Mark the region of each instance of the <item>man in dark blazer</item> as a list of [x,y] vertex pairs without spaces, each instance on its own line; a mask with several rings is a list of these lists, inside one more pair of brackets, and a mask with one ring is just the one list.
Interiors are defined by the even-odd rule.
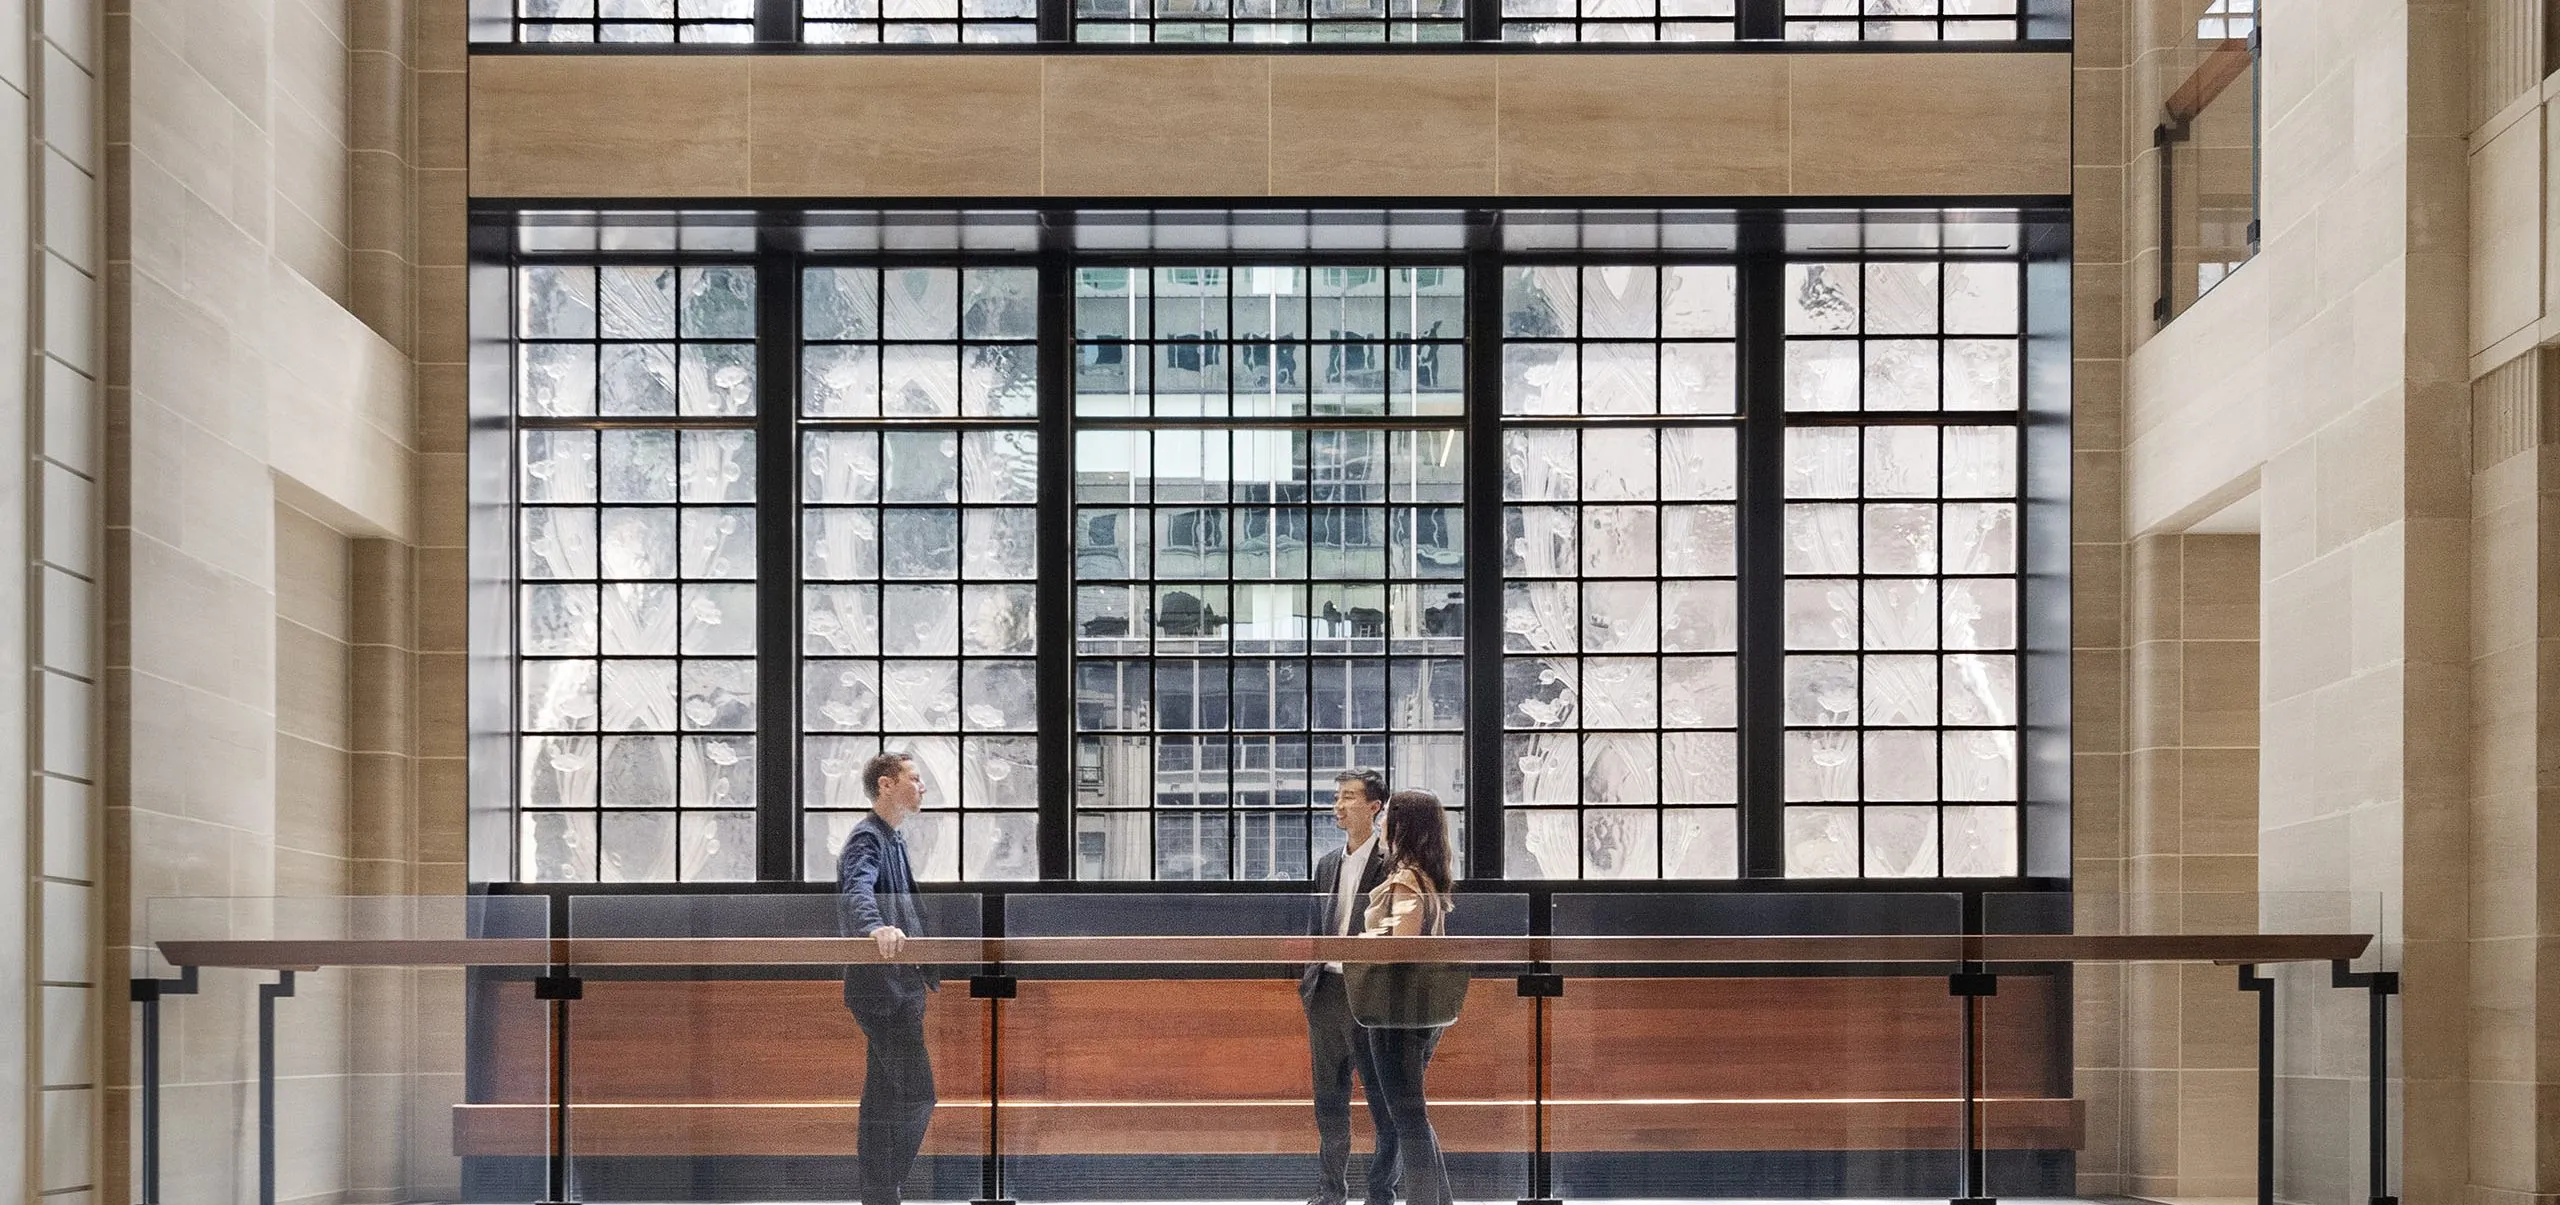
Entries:
[[[1355,1068],[1366,1096],[1376,1138],[1376,1151],[1368,1166],[1366,1205],[1392,1205],[1399,1171],[1397,1138],[1367,1045],[1350,1011],[1340,963],[1308,965],[1299,985],[1308,1021],[1313,1077],[1313,1100],[1320,1141],[1320,1181],[1308,1205],[1346,1205],[1351,1144],[1350,1087]],[[1314,925],[1317,934],[1339,936],[1360,933],[1368,893],[1386,878],[1386,860],[1379,846],[1377,820],[1389,794],[1382,777],[1374,771],[1349,771],[1336,776],[1335,823],[1345,834],[1345,849],[1324,854],[1313,871]]]
[[920,808],[925,790],[912,757],[884,751],[863,768],[863,788],[875,805],[850,834],[840,855],[837,873],[840,918],[845,934],[872,938],[884,961],[847,965],[843,1000],[866,1036],[866,1072],[858,1119],[857,1144],[861,1205],[899,1205],[902,1185],[916,1159],[937,1100],[923,1026],[926,997],[939,988],[929,968],[892,962],[910,937],[923,936],[923,918],[904,841],[896,829]]

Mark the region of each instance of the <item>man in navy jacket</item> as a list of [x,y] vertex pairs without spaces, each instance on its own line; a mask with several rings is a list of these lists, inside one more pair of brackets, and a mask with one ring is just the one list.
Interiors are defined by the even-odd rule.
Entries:
[[920,808],[925,790],[912,757],[883,751],[863,767],[863,787],[875,806],[854,828],[840,855],[837,876],[840,918],[846,934],[873,938],[884,961],[848,965],[844,982],[844,1001],[866,1036],[866,1071],[857,1131],[861,1205],[900,1205],[901,1187],[915,1161],[937,1100],[923,1026],[926,997],[938,988],[930,969],[893,961],[910,937],[922,936],[923,920],[905,844],[896,829]]

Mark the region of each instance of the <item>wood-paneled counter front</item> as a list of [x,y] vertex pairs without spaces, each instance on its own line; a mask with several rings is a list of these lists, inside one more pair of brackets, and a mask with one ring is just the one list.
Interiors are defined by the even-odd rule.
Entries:
[[[1959,1007],[1942,976],[1926,975],[1810,978],[1576,979],[1547,1007],[1546,1149],[1558,1151],[1862,1150],[1953,1147],[1959,1140]],[[1001,1145],[1015,1154],[1312,1154],[1306,1031],[1293,980],[1025,980],[1001,1009]],[[583,1155],[849,1155],[864,1060],[862,1038],[832,981],[590,981],[570,1013],[571,1147]],[[1451,1151],[1526,1151],[1532,1142],[1533,1007],[1507,978],[1479,979],[1429,1073],[1435,1121]],[[2083,1106],[2068,1093],[2066,1004],[2051,977],[2010,976],[1984,1005],[1983,1084],[1986,1146],[2073,1150],[2083,1141]],[[548,1028],[525,983],[486,981],[480,989],[475,1054],[494,1102],[457,1110],[455,1144],[462,1154],[541,1154],[547,1132]],[[967,1155],[986,1149],[989,1004],[952,982],[932,1002],[927,1018],[940,1099],[925,1153]]]

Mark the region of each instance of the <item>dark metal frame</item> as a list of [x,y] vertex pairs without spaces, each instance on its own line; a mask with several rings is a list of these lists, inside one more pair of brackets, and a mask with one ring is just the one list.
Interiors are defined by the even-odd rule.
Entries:
[[[1467,302],[1465,454],[1480,470],[1463,479],[1469,518],[1500,514],[1500,375],[1502,304],[1496,268],[1515,261],[1657,263],[1731,262],[1738,264],[1737,387],[1742,398],[1740,487],[1745,497],[1774,498],[1784,478],[1784,423],[1774,412],[1783,374],[1782,269],[1790,222],[1786,212],[1708,201],[1679,203],[1666,208],[1734,213],[1737,251],[1721,253],[1654,251],[1502,252],[1489,239],[1503,208],[1483,201],[1452,203],[1445,212],[1466,217],[1473,248],[1462,252],[1386,256],[1372,253],[1094,255],[1073,250],[1080,210],[1070,203],[1013,201],[986,204],[987,209],[1038,214],[1039,250],[967,256],[973,262],[1034,263],[1042,274],[1038,370],[1043,397],[1072,397],[1072,270],[1082,263],[1274,263],[1451,266],[1473,273]],[[763,732],[784,732],[789,739],[760,741],[758,890],[795,880],[800,872],[797,794],[798,585],[796,338],[769,337],[777,329],[797,334],[797,264],[825,262],[953,262],[953,253],[818,254],[795,251],[797,210],[773,205],[756,212],[761,328],[758,417],[760,542],[759,721]],[[1746,708],[1778,706],[1782,662],[1769,654],[1782,643],[1783,578],[1776,561],[1781,529],[1775,507],[1745,505],[1740,512],[1741,686]],[[1771,724],[1745,718],[1742,729],[1742,877],[1735,885],[1744,889],[1835,890],[1856,880],[1782,880],[1783,806],[1756,802],[1780,797],[1782,747]],[[1474,670],[1496,658],[1476,658],[1469,681],[1467,862],[1479,880],[1498,873],[1503,850],[1499,676]],[[1040,730],[1040,888],[1062,887],[1073,865],[1074,736],[1069,726],[1052,724]],[[1048,405],[1038,415],[1042,565],[1073,565],[1073,524],[1045,516],[1073,516],[1073,433],[1079,424],[1066,405]],[[575,262],[737,260],[744,252],[518,255],[508,232],[519,211],[626,207],[603,201],[483,202],[475,228],[475,258],[492,267],[538,257]],[[1049,572],[1038,582],[1042,698],[1073,698],[1073,574]],[[2042,818],[2021,820],[2020,884],[2061,881],[2063,870],[2034,850],[2057,840],[2067,849],[2067,778],[2029,774],[2027,805]],[[1465,593],[1472,600],[1499,600],[1501,530],[1497,522],[1477,520],[1469,531]],[[2065,586],[2062,536],[2044,534],[2058,519],[2021,531],[2033,564]],[[2067,467],[2043,466],[2028,511],[2068,506]],[[1500,650],[1500,608],[1488,601],[1467,617],[1470,648]],[[2018,209],[2034,223],[2058,221],[2051,198],[1973,200],[1955,208]],[[2030,613],[2041,630],[2065,621],[2067,602],[2047,591],[2045,604],[2030,606],[2022,581],[2022,637]],[[1946,209],[1944,199],[1807,206],[1813,208]],[[2050,231],[2035,236],[2029,267],[2062,253]],[[2068,681],[2048,673],[2022,691],[2031,699]],[[479,419],[501,441],[512,447],[511,420]],[[1992,422],[2067,422],[2067,418],[2029,419],[1984,412]],[[1909,890],[1939,879],[1884,880],[1892,889]],[[2048,722],[2047,738],[2068,740],[2066,721]],[[1153,208],[1227,210],[1230,205],[1191,203]],[[2048,338],[2064,320],[2057,314],[2045,315]],[[1770,418],[1750,422],[1755,396]],[[1126,212],[1124,202],[1090,207],[1108,213]],[[1113,423],[1142,426],[1159,420],[1114,418]],[[1002,892],[1003,883],[972,883],[974,889]],[[950,203],[906,207],[950,213]],[[1116,881],[1097,885],[1124,891],[1140,884]],[[1393,208],[1351,200],[1344,209]],[[2029,386],[2031,396],[2057,383],[2041,380]],[[1985,880],[1953,880],[1951,887],[1980,886]],[[1192,420],[1172,419],[1162,425],[1197,426]],[[1664,881],[1646,880],[1641,886],[1660,891]],[[1284,425],[1301,426],[1315,420],[1287,419]],[[1713,882],[1683,885],[1716,890]]]
[[160,1161],[161,1007],[165,997],[196,994],[200,987],[199,967],[187,966],[174,979],[138,978],[128,981],[129,1000],[139,1007],[139,1095],[140,1131],[137,1135],[139,1174],[135,1197],[138,1205],[156,1205],[161,1200]]
[[[1253,53],[1360,50],[1438,54],[1475,46],[1507,53],[1530,49],[1658,51],[1663,48],[1725,50],[1767,42],[1785,51],[1839,47],[1868,52],[1891,47],[1933,51],[2070,49],[2070,0],[2020,0],[2015,18],[1908,18],[1897,24],[1959,20],[2014,20],[2014,38],[1953,41],[1889,39],[1866,40],[1868,19],[1788,16],[1784,0],[1736,0],[1731,17],[1656,15],[1618,19],[1574,14],[1549,18],[1504,16],[1500,0],[1465,0],[1461,17],[1266,18],[1151,16],[1090,19],[1097,25],[1148,33],[1139,41],[1079,41],[1076,0],[1036,0],[1036,16],[893,21],[881,17],[834,19],[804,17],[800,0],[756,0],[753,19],[666,18],[617,20],[588,17],[553,21],[521,17],[516,0],[474,0],[474,36],[504,32],[507,37],[474,42],[473,50],[560,53],[770,52],[787,49],[826,52],[999,52],[1036,43],[1045,50],[1222,51]],[[890,25],[949,25],[958,40],[950,42],[805,42],[804,26],[810,23],[870,25],[883,36]],[[665,27],[668,41],[636,43],[520,42],[524,27],[533,25]],[[1727,27],[1727,41],[1583,42],[1583,27],[1673,24]],[[1240,28],[1295,26],[1311,39],[1297,42],[1156,41],[1153,34],[1160,26],[1222,26],[1230,36]],[[1570,41],[1504,41],[1506,26],[1568,27],[1575,35]],[[1844,22],[1859,27],[1855,40],[1788,40],[1795,29]],[[1376,36],[1366,41],[1313,41],[1314,32],[1326,26],[1373,28]],[[753,39],[728,42],[682,40],[685,28],[743,29]],[[1031,31],[1031,40],[970,39],[972,27]],[[1454,40],[1396,39],[1396,32],[1425,26],[1449,28]]]

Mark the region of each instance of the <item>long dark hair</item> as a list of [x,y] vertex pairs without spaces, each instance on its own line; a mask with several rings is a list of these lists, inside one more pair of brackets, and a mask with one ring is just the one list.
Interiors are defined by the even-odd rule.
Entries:
[[1427,893],[1436,896],[1448,892],[1452,885],[1449,840],[1446,816],[1439,798],[1428,790],[1408,789],[1395,792],[1389,797],[1384,820],[1384,837],[1391,869],[1411,867],[1422,881]]

